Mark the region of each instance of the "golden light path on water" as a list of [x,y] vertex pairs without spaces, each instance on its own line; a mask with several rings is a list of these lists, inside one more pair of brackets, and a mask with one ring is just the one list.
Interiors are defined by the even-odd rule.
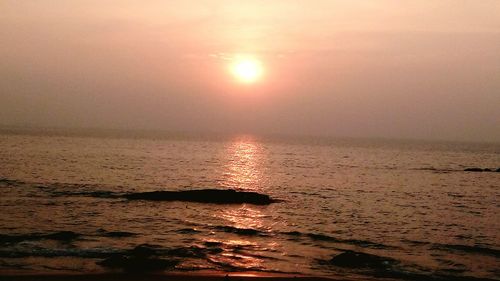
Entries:
[[248,191],[254,191],[258,192],[262,190],[264,182],[264,165],[266,158],[264,150],[257,141],[250,137],[249,137],[235,139],[226,149],[227,163],[224,167],[221,185],[228,188],[233,188]]
[[[265,170],[264,166],[266,158],[265,151],[257,141],[250,137],[236,139],[226,148],[227,162],[223,169],[221,185],[226,188],[249,191],[262,192],[265,175]],[[225,207],[214,213],[214,216],[224,219],[227,225],[240,229],[267,231],[271,231],[271,226],[265,224],[265,218],[269,216],[261,211],[264,207],[245,204]],[[215,258],[238,267],[251,268],[260,268],[264,262],[261,258],[241,252],[242,253],[225,253]],[[266,245],[261,245],[253,239],[243,239],[240,237],[237,239],[230,239],[224,242],[231,247],[251,247],[257,250],[273,249],[280,246],[276,242],[266,243]]]

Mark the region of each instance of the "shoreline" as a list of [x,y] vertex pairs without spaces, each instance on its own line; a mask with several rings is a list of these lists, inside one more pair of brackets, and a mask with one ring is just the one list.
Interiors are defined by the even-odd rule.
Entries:
[[253,272],[233,272],[213,271],[191,272],[174,272],[156,273],[127,273],[123,272],[117,273],[52,273],[30,273],[26,274],[12,273],[0,273],[0,279],[3,281],[64,281],[70,279],[73,281],[100,281],[137,280],[146,279],[152,281],[175,281],[179,280],[198,281],[217,281],[221,280],[228,281],[232,280],[237,281],[249,281],[253,280],[276,281],[292,280],[309,281],[329,281],[342,280],[321,276],[314,276],[299,274],[271,273]]

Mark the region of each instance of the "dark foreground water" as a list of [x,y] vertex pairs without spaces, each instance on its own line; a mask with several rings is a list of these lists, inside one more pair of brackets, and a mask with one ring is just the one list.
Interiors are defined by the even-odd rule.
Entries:
[[[0,138],[0,273],[69,272],[99,272],[115,270],[139,270],[130,264],[157,264],[165,270],[189,271],[202,269],[299,273],[347,278],[365,277],[422,280],[444,280],[461,277],[500,279],[500,172],[464,172],[467,167],[496,168],[500,166],[500,145],[351,140],[303,139],[290,140],[249,137],[184,137],[138,138],[36,136],[2,134]],[[145,200],[129,200],[118,195],[149,191],[202,189],[232,189],[262,193],[283,201],[268,205],[149,201]]]

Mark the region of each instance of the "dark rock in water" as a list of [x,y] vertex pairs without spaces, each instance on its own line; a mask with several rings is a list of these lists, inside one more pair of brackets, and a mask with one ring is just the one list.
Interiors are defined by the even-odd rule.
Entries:
[[104,260],[96,263],[104,267],[112,268],[117,269],[121,269],[127,272],[147,272],[164,270],[173,267],[178,264],[178,261],[161,259],[159,258],[146,258],[130,257],[121,255],[117,255],[108,258]]
[[118,255],[113,255],[101,261],[100,261],[96,263],[104,267],[115,268],[119,268],[126,267],[123,265],[127,263],[128,261],[129,263],[129,258],[126,256],[116,254]]
[[135,235],[137,234],[128,232],[120,231],[112,231],[104,234],[104,236],[109,237],[117,237],[115,238],[124,237],[128,237],[137,236]]
[[134,272],[139,273],[144,272],[159,271],[171,268],[178,264],[178,260],[167,260],[156,257],[156,251],[150,245],[144,244],[136,247],[128,252],[128,254],[119,254],[113,255],[96,263],[104,267],[116,269],[120,269],[127,272]]
[[450,280],[463,281],[489,281],[493,279],[486,279],[464,276],[451,275],[440,272],[434,272],[419,266],[403,263],[391,258],[353,251],[347,251],[334,257],[328,261],[319,260],[321,264],[332,265],[352,269],[358,273],[379,279],[380,278],[391,278],[388,280],[411,280],[418,281],[422,280],[431,281],[446,281]]
[[481,168],[476,167],[472,168],[468,168],[464,169],[464,171],[473,172],[481,172],[485,171]]
[[168,253],[169,255],[179,257],[199,258],[203,258],[207,256],[204,252],[205,249],[199,247],[193,246],[190,247],[185,247],[173,249],[169,250]]
[[263,233],[260,231],[255,229],[241,228],[234,227],[228,226],[216,226],[215,229],[220,230],[224,232],[231,233],[240,234],[238,235],[256,236],[258,235],[265,236],[265,233]]
[[18,243],[25,240],[34,240],[28,238],[32,238],[28,235],[8,235],[0,234],[0,245],[3,244]]
[[62,231],[54,233],[51,234],[43,235],[42,238],[55,240],[62,241],[70,241],[75,239],[80,236],[80,234],[70,231]]
[[134,257],[147,258],[157,254],[155,249],[150,245],[146,244],[142,244],[130,250],[129,255]]
[[397,261],[392,259],[375,255],[359,252],[347,251],[332,258],[329,263],[336,266],[354,268],[362,268],[383,269],[389,266],[397,263]]
[[207,241],[203,243],[205,244],[205,245],[209,247],[215,247],[222,246],[223,244],[222,242],[212,241]]
[[475,167],[471,168],[467,168],[463,170],[465,171],[472,172],[500,172],[500,168],[495,169],[493,168],[484,168]]
[[125,194],[123,197],[130,200],[141,200],[164,201],[183,201],[220,204],[233,204],[248,203],[258,205],[267,205],[278,201],[271,198],[267,195],[254,192],[247,192],[231,190],[207,189],[203,189],[201,190],[175,191],[159,191]]

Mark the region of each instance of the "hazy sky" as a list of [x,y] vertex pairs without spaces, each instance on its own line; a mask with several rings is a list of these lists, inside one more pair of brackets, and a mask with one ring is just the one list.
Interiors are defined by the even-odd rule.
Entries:
[[[93,127],[228,132],[443,139],[487,141],[500,141],[500,0],[375,0],[371,1],[293,0],[237,1],[232,0],[178,1],[86,1],[66,0],[38,1],[0,0],[0,123],[4,125],[24,125],[46,127]],[[265,72],[256,83],[241,83],[230,74],[229,65],[238,54],[250,55],[261,61]]]

